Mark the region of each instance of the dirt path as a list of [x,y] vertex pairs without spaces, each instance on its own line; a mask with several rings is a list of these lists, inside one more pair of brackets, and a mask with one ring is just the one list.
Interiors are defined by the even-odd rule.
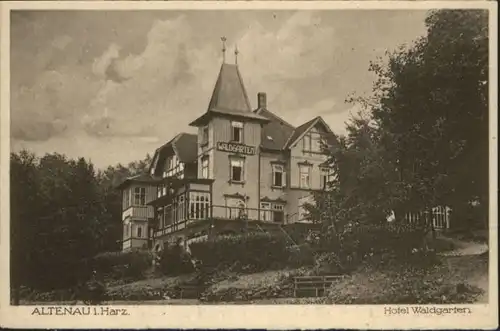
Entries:
[[446,259],[448,266],[454,275],[460,275],[462,279],[467,281],[470,285],[475,286],[483,290],[484,292],[477,300],[478,303],[488,303],[489,281],[489,277],[488,272],[489,268],[488,263],[488,257],[486,253],[488,252],[488,245],[485,243],[461,240],[454,238],[447,238],[451,240],[456,248],[450,251],[443,252],[438,254]]
[[456,248],[454,250],[440,253],[439,255],[444,256],[469,256],[480,255],[488,251],[488,246],[486,243],[482,243],[470,241],[464,241],[453,238],[448,238],[452,241]]

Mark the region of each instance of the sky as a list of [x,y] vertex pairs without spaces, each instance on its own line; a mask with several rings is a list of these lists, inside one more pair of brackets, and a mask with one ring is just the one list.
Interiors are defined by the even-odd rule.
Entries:
[[267,92],[269,110],[297,126],[319,115],[327,122],[335,133],[345,133],[345,122],[356,107],[344,101],[350,94],[365,95],[371,91],[375,76],[368,71],[369,63],[401,45],[409,45],[425,32],[425,11],[381,10],[272,11],[268,10],[142,11],[80,11],[23,11],[11,12],[11,145],[13,151],[28,149],[40,156],[54,152],[63,153],[71,157],[86,157],[100,168],[141,159],[180,132],[196,132],[187,124],[206,111],[222,60],[220,36],[227,37],[226,63],[234,63],[234,46],[239,47],[238,64],[252,107],[256,108],[257,92]]

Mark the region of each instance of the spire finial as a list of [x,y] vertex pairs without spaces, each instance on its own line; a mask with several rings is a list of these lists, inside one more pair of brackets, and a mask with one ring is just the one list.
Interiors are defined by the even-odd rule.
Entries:
[[226,45],[226,40],[227,40],[225,36],[223,36],[222,38],[221,36],[222,45],[223,61],[223,63],[225,63],[225,59]]
[[238,62],[238,56],[239,52],[237,44],[235,46],[235,52],[234,50],[235,58],[235,63],[237,66]]

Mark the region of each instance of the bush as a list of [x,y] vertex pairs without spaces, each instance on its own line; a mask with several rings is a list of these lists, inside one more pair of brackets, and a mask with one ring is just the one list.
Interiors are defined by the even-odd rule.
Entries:
[[318,252],[327,253],[334,253],[338,259],[337,264],[346,272],[354,270],[365,260],[379,259],[379,263],[385,260],[395,260],[405,261],[413,257],[415,251],[421,251],[423,244],[424,232],[422,229],[406,224],[396,224],[392,223],[376,224],[367,224],[352,222],[345,227],[342,233],[337,233],[330,231],[322,236],[317,249]]
[[126,278],[135,280],[144,277],[145,272],[152,266],[152,254],[147,251],[133,251],[129,252],[108,252],[97,255],[93,260],[93,267],[99,277],[113,280]]
[[165,245],[164,250],[161,252],[159,266],[161,272],[165,275],[177,275],[194,272],[194,267],[191,258],[187,252],[178,244],[171,246]]
[[223,236],[215,238],[215,240],[193,243],[190,247],[192,255],[195,259],[201,261],[203,268],[213,269],[220,268],[230,269],[234,271],[248,273],[277,269],[289,266],[294,266],[307,261],[307,253],[297,252],[289,248],[286,240],[282,235],[278,235],[266,233],[249,233],[245,234],[232,236]]

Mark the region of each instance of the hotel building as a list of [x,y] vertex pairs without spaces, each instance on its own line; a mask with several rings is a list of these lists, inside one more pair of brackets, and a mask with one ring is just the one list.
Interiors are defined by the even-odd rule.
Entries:
[[238,66],[234,64],[222,63],[207,110],[189,124],[197,129],[197,134],[180,133],[155,151],[148,172],[125,180],[119,187],[123,194],[123,250],[142,248],[161,249],[165,243],[181,240],[187,247],[190,242],[222,234],[236,233],[250,229],[269,230],[275,229],[282,230],[292,224],[306,222],[303,204],[311,201],[311,192],[325,188],[332,172],[325,165],[327,157],[322,151],[322,143],[331,141],[332,131],[321,117],[316,117],[296,128],[273,113],[268,107],[265,93],[257,93],[257,109],[252,109]]

